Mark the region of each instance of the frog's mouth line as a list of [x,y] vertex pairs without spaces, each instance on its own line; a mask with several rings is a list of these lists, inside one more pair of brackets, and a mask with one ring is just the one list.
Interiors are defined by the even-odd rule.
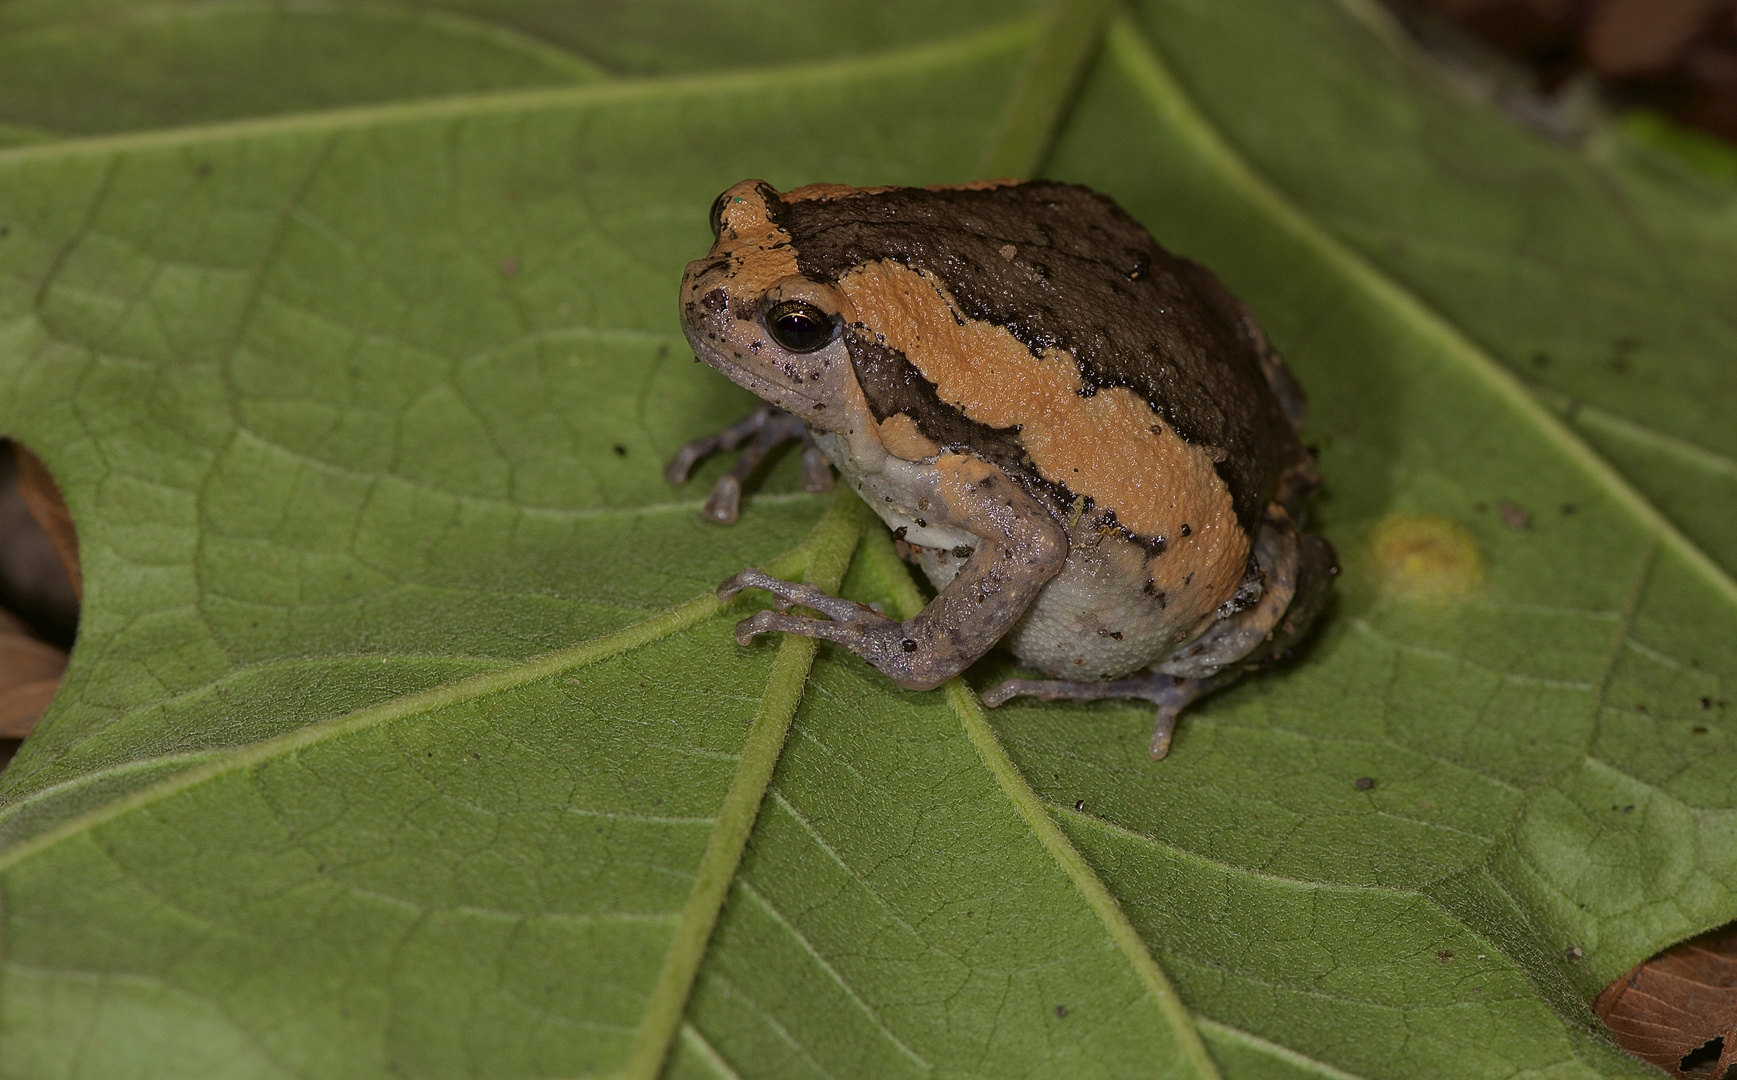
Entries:
[[777,407],[796,414],[804,420],[812,422],[820,402],[784,384],[777,383],[738,363],[732,358],[690,333],[687,339],[697,359],[718,371],[736,384]]

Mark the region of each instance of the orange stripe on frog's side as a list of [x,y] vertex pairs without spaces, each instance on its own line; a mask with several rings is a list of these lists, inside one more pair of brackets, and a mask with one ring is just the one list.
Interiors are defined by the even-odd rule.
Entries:
[[1149,561],[1156,589],[1194,610],[1209,611],[1231,595],[1246,569],[1250,543],[1236,520],[1231,495],[1206,449],[1187,443],[1140,398],[1124,387],[1107,388],[1083,397],[1080,370],[1071,354],[1055,348],[1036,356],[1007,329],[961,315],[945,286],[929,275],[884,259],[858,267],[838,282],[855,309],[856,321],[902,353],[935,386],[939,397],[973,420],[997,428],[1015,428],[1040,475],[1115,511],[1118,522],[1140,537],[1166,539],[1168,552]]
[[908,414],[900,412],[887,417],[878,424],[880,440],[889,453],[904,460],[916,461],[934,457],[941,453],[941,447],[922,434],[914,420]]

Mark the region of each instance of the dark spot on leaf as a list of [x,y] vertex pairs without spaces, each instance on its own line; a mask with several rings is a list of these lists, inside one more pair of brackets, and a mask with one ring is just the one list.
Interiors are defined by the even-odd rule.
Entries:
[[1074,805],[1074,809],[1079,812],[1083,812],[1085,804],[1083,799],[1081,800],[1077,800]]
[[1561,507],[1561,513],[1566,516],[1575,514],[1578,508],[1574,503],[1564,503]]
[[210,162],[200,162],[195,168],[195,174],[197,178],[202,179],[207,177],[211,174],[213,166]]
[[1068,1010],[1065,1005],[1057,1005],[1053,1008],[1055,1013],[1058,1018],[1066,1018],[1068,1014]]
[[1497,500],[1497,512],[1504,525],[1515,530],[1524,530],[1529,529],[1531,522],[1529,513],[1516,504],[1505,499]]
[[480,753],[476,752],[472,752],[470,756],[473,759],[480,760]]
[[1368,791],[1373,789],[1376,785],[1376,781],[1370,777],[1361,777],[1354,780],[1353,784],[1356,789],[1360,791]]
[[1627,374],[1631,369],[1630,358],[1634,352],[1640,348],[1641,342],[1636,338],[1629,336],[1623,336],[1617,338],[1613,341],[1611,355],[1607,363],[1610,369],[1615,373],[1620,375]]
[[1711,697],[1701,697],[1699,701],[1700,706],[1703,711],[1711,710],[1713,704]]
[[621,444],[614,444],[612,447],[612,452],[618,457],[625,457],[627,454],[627,448]]
[[509,277],[514,276],[520,271],[520,264],[516,257],[510,256],[502,260],[500,269],[503,275]]
[[1436,953],[1436,958],[1440,963],[1445,964],[1451,962],[1454,958],[1454,953],[1450,950],[1441,950]]

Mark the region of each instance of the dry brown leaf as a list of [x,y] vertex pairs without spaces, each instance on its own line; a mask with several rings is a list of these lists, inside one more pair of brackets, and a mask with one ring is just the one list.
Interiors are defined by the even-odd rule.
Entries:
[[32,516],[47,536],[67,573],[75,596],[82,601],[82,586],[77,535],[70,513],[51,475],[40,459],[22,445],[12,443],[18,488]]
[[[1737,922],[1676,945],[1644,962],[1607,986],[1594,1003],[1594,1012],[1606,1023],[1624,1049],[1680,1078],[1723,1080],[1737,1061]],[[1708,1045],[1720,1039],[1717,1048]]]
[[55,693],[67,661],[66,653],[31,636],[23,622],[0,609],[0,739],[22,739],[32,732]]

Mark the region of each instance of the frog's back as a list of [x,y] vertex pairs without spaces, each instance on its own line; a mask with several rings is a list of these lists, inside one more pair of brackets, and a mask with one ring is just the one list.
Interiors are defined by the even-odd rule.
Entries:
[[[1205,268],[1167,252],[1110,199],[1073,184],[1033,182],[934,189],[810,188],[768,198],[768,210],[790,238],[802,274],[838,282],[873,266],[902,268],[942,287],[955,322],[999,328],[1036,356],[1070,356],[1078,379],[1051,387],[1055,395],[1088,398],[1119,388],[1145,404],[1182,442],[1207,456],[1244,535],[1253,535],[1282,472],[1307,466],[1295,429],[1302,398],[1246,311]],[[999,368],[957,373],[952,385],[880,332],[848,337],[853,364],[877,421],[902,411],[939,445],[970,448],[1021,479],[1063,513],[1078,506],[1077,468],[1052,466],[1033,453],[1027,424],[994,422],[1022,415],[1016,405],[995,400],[996,395],[1029,391],[1033,379]],[[1177,540],[1175,529],[1138,528],[1138,514],[1124,510],[1117,522],[1134,539],[1161,546]],[[1058,427],[1059,439],[1099,430],[1084,422]],[[976,378],[980,383],[943,400],[936,387],[955,390]],[[1071,461],[1091,448],[1077,446],[1075,454],[1051,453],[1055,462]],[[1098,504],[1116,505],[1118,499],[1086,492]]]

